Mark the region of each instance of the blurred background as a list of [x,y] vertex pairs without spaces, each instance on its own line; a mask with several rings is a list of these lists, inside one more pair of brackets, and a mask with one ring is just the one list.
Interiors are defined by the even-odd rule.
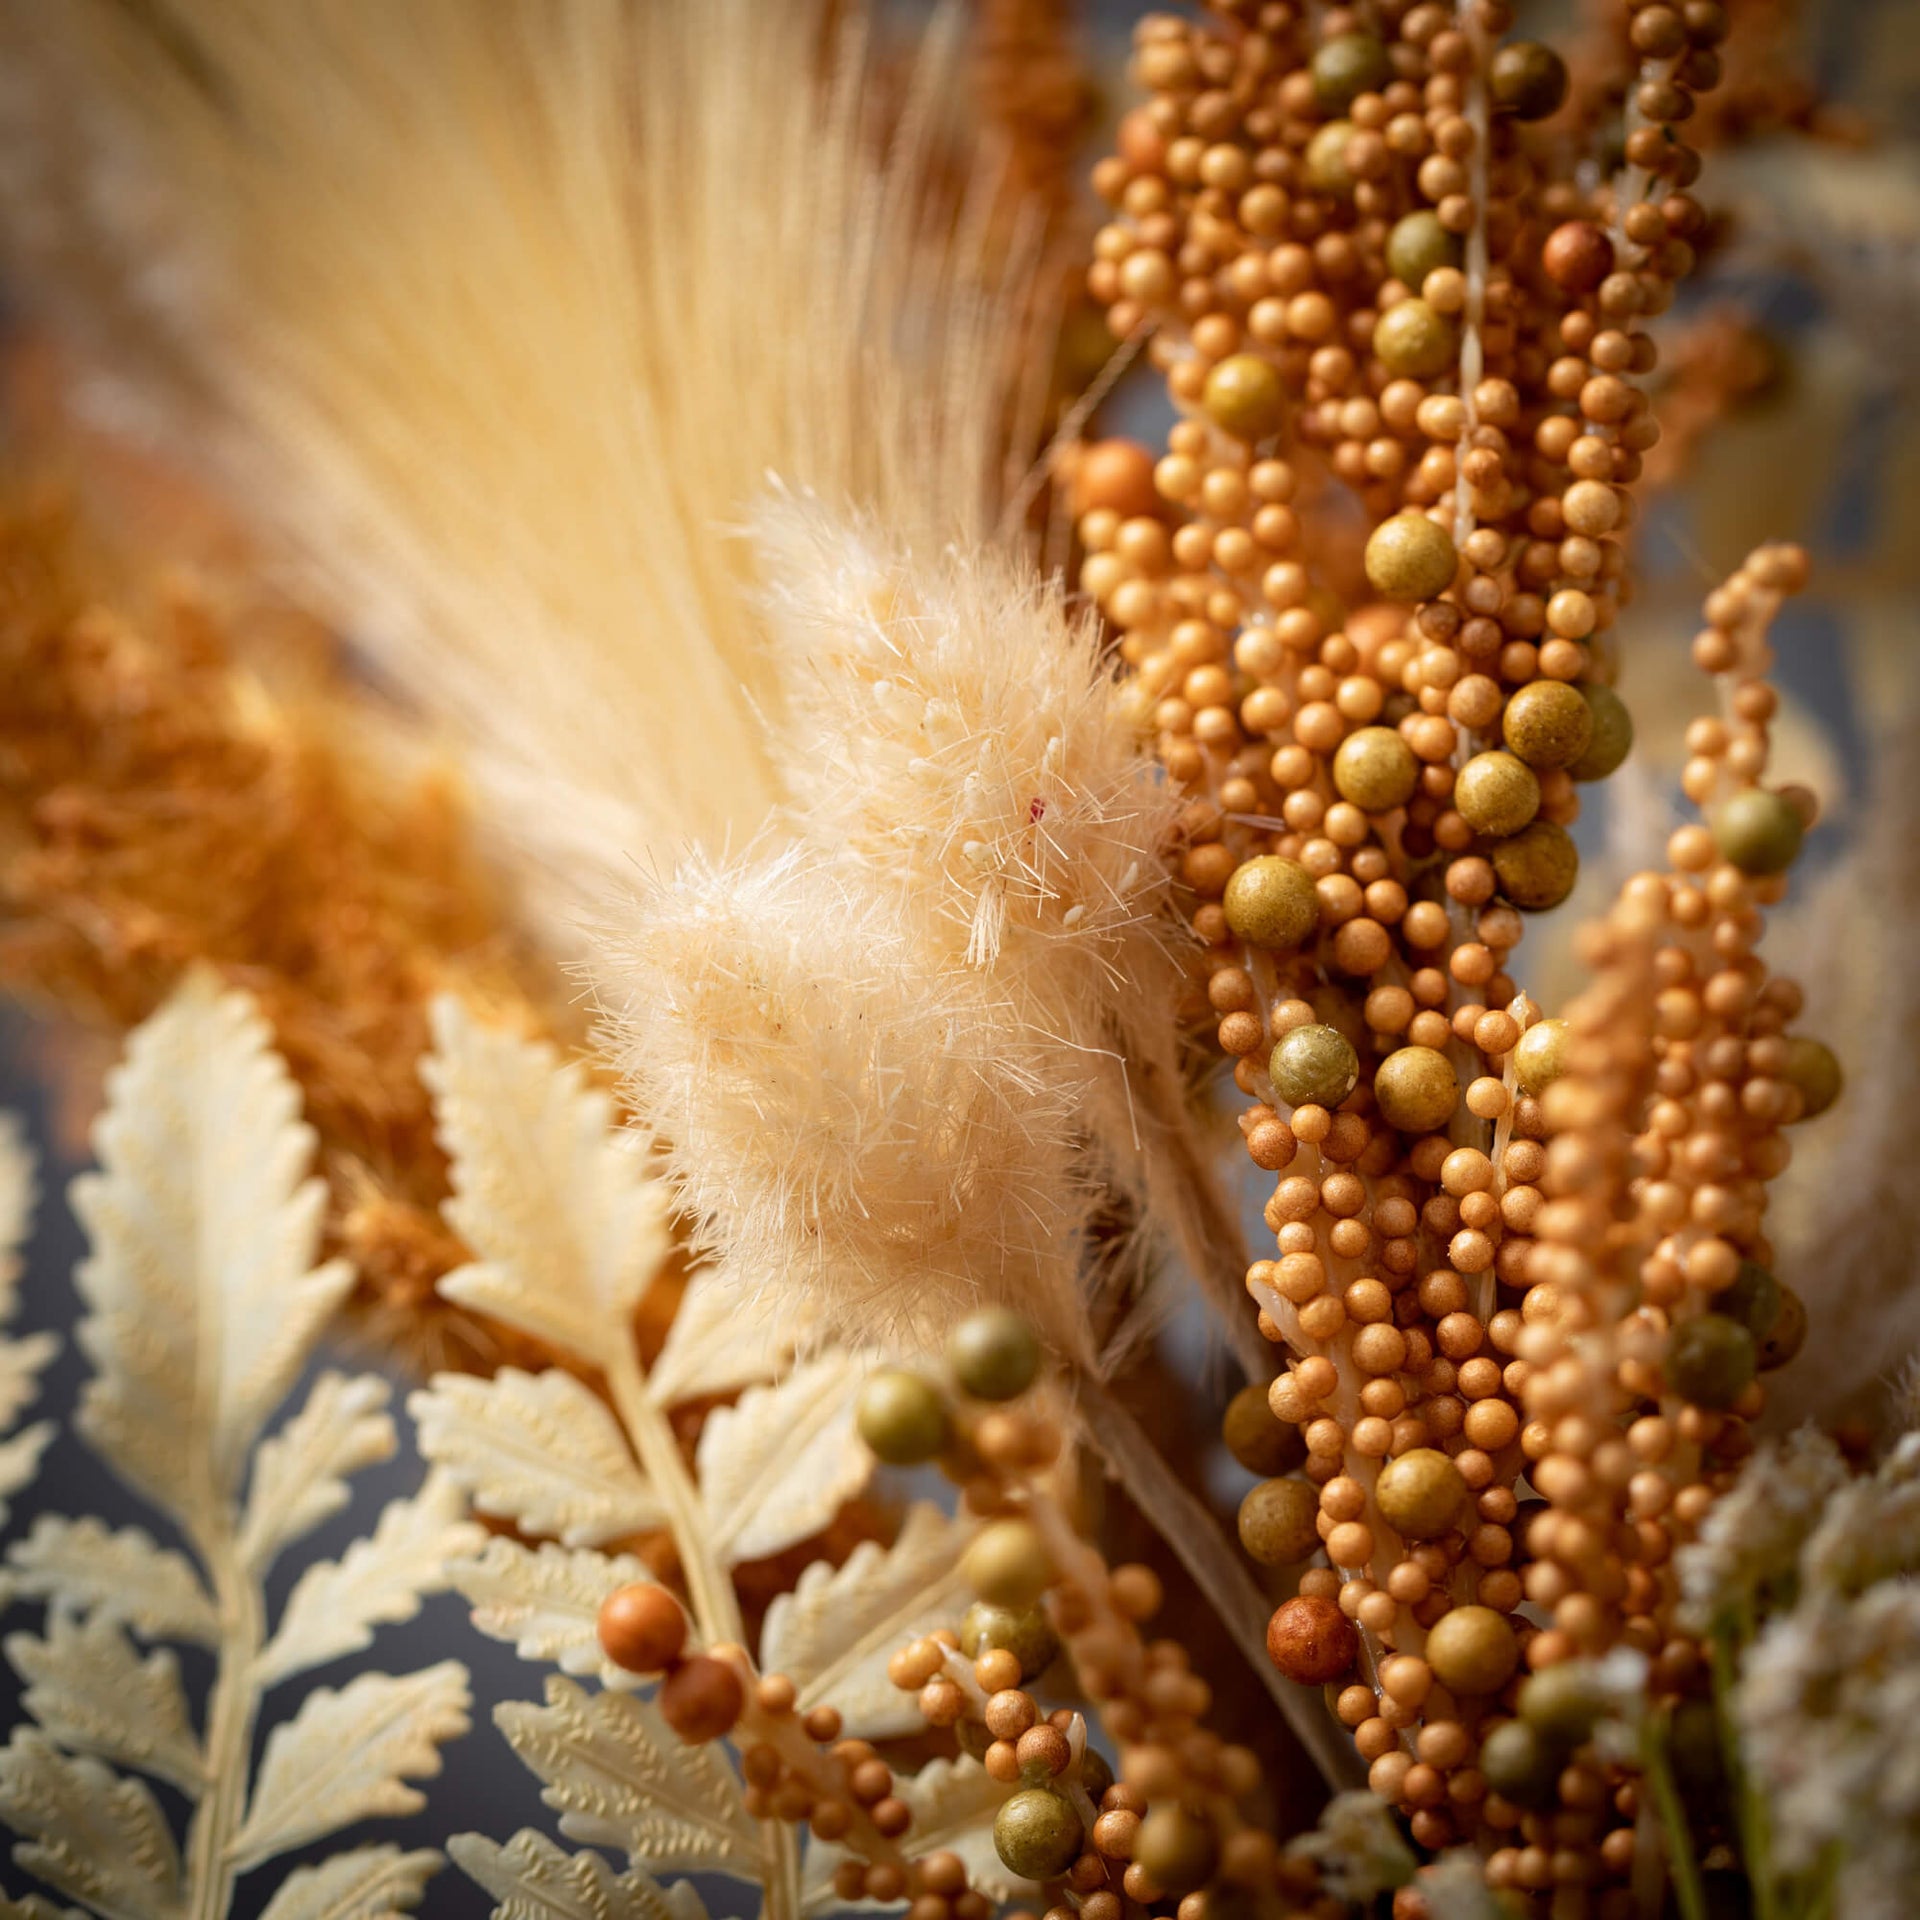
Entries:
[[[1580,823],[1585,866],[1575,901],[1520,949],[1522,979],[1551,1005],[1572,978],[1565,930],[1659,848],[1676,813],[1682,734],[1705,692],[1687,657],[1701,596],[1762,540],[1797,539],[1813,554],[1813,583],[1779,623],[1778,773],[1819,793],[1824,813],[1792,904],[1778,915],[1774,959],[1808,986],[1807,1027],[1835,1045],[1852,1082],[1843,1110],[1807,1134],[1779,1206],[1780,1265],[1814,1306],[1816,1332],[1804,1367],[1786,1379],[1776,1417],[1870,1418],[1885,1373],[1920,1345],[1920,1188],[1904,1158],[1906,1128],[1920,1104],[1920,786],[1920,424],[1911,405],[1920,365],[1920,9],[1906,0],[1732,0],[1727,82],[1709,104],[1715,130],[1699,194],[1725,218],[1702,271],[1661,326],[1664,440],[1638,547],[1639,595],[1621,628],[1622,690],[1637,719],[1637,754]],[[1047,202],[1063,286],[1099,218],[1083,183],[1130,99],[1125,68],[1135,8],[1105,0],[968,0],[959,9],[973,94],[961,103],[1009,144],[1026,183]],[[19,1329],[53,1328],[66,1339],[36,1411],[66,1420],[86,1371],[71,1339],[78,1233],[64,1202],[111,1041],[8,1002],[0,1012],[0,1102],[23,1113],[44,1165]],[[196,497],[63,419],[50,356],[17,326],[8,333],[0,445],[15,476],[60,473],[101,523],[135,529],[142,554],[159,560],[219,556],[227,534]],[[503,1835],[542,1820],[535,1787],[486,1718],[491,1703],[535,1691],[536,1671],[467,1629],[458,1603],[443,1597],[378,1641],[373,1659],[395,1671],[455,1653],[475,1675],[475,1731],[451,1746],[422,1816],[348,1836],[427,1845],[457,1830]],[[1139,1404],[1228,1515],[1249,1480],[1214,1440],[1226,1373],[1196,1315],[1171,1324]],[[64,1427],[7,1528],[22,1533],[42,1509],[152,1524]],[[1138,367],[1116,384],[1093,426],[1157,443],[1170,419],[1155,377]],[[315,1536],[313,1553],[333,1554],[418,1472],[406,1454],[360,1479],[354,1506]],[[1113,349],[1094,311],[1076,305],[1064,328],[1058,388],[1069,396],[1100,375]],[[487,1911],[479,1889],[448,1872],[430,1890],[424,1912],[448,1918]],[[1568,8],[1525,12],[1528,27],[1573,44],[1583,19]],[[918,0],[891,0],[883,26],[904,43],[927,17]],[[754,1910],[751,1891],[724,1884],[706,1888],[716,1917]],[[348,1358],[391,1369],[403,1396],[410,1372],[360,1338]],[[1310,1824],[1318,1795],[1302,1776],[1292,1824]],[[258,1914],[272,1888],[248,1881],[237,1911]],[[4,1724],[20,1719],[11,1672],[0,1675]],[[1110,1514],[1114,1558],[1128,1553],[1129,1516]],[[24,1892],[24,1876],[5,1866],[0,1887]],[[208,1676],[188,1662],[195,1698]]]

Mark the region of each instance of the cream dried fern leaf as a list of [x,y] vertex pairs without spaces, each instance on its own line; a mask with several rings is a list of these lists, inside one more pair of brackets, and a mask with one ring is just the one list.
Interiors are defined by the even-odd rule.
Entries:
[[[363,1673],[341,1693],[315,1692],[269,1734],[257,1777],[251,1767],[252,1735],[269,1691],[303,1670],[369,1645],[377,1625],[410,1617],[482,1537],[440,1481],[390,1505],[371,1536],[303,1573],[274,1624],[263,1582],[280,1552],[346,1503],[345,1476],[394,1451],[384,1383],[320,1374],[304,1407],[263,1444],[260,1432],[294,1381],[352,1274],[340,1261],[315,1266],[320,1184],[307,1175],[315,1141],[253,1004],[196,974],[130,1040],[94,1136],[101,1169],[74,1182],[73,1201],[90,1239],[77,1279],[87,1310],[79,1342],[95,1363],[77,1423],[105,1462],[164,1512],[186,1549],[162,1548],[142,1531],[47,1515],[7,1556],[11,1594],[49,1602],[44,1631],[5,1639],[32,1720],[0,1754],[0,1816],[21,1835],[15,1862],[110,1920],[223,1920],[241,1874],[357,1821],[422,1805],[410,1781],[439,1771],[438,1745],[466,1729],[467,1674],[452,1661],[400,1679]],[[267,1907],[276,1920],[378,1920],[417,1900],[437,1854],[355,1846],[285,1878]],[[204,1727],[196,1730],[171,1650],[136,1651],[128,1632],[207,1645],[216,1661]],[[149,1787],[119,1767],[169,1782],[193,1808],[182,1850]]]
[[[58,1337],[44,1331],[30,1335],[0,1337],[0,1523],[5,1520],[8,1502],[32,1481],[55,1427],[45,1420],[15,1432],[16,1421],[38,1392],[40,1374],[58,1351]],[[0,1329],[10,1324],[17,1310],[22,1249],[31,1226],[36,1193],[36,1166],[17,1115],[0,1111]]]

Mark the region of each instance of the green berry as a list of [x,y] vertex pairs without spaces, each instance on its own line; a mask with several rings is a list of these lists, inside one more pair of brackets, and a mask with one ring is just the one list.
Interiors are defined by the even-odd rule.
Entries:
[[1346,160],[1346,149],[1356,130],[1351,120],[1341,119],[1323,125],[1310,139],[1304,157],[1306,174],[1310,184],[1323,193],[1343,195],[1353,192],[1354,179]]
[[1761,1371],[1771,1371],[1785,1365],[1795,1357],[1803,1344],[1808,1330],[1808,1315],[1803,1299],[1790,1287],[1783,1284],[1779,1287],[1780,1301],[1779,1311],[1771,1330],[1760,1340],[1757,1362]]
[[1331,38],[1317,49],[1310,65],[1316,99],[1325,111],[1343,113],[1360,94],[1380,91],[1391,79],[1392,67],[1385,44],[1369,33],[1346,33]]
[[1270,1060],[1270,1072],[1277,1092],[1290,1106],[1317,1105],[1331,1110],[1338,1107],[1352,1092],[1358,1081],[1358,1058],[1352,1043],[1333,1027],[1315,1023],[1292,1028],[1274,1048]]
[[1031,1324],[1011,1309],[995,1307],[971,1314],[954,1328],[947,1343],[947,1360],[955,1379],[964,1392],[982,1401],[1001,1402],[1016,1398],[1031,1386],[1040,1367],[1041,1349]]
[[1169,1898],[1179,1899],[1205,1885],[1213,1877],[1218,1861],[1218,1847],[1208,1826],[1177,1803],[1162,1803],[1149,1810],[1135,1837],[1132,1858]]
[[1567,96],[1569,80],[1566,64],[1554,50],[1540,42],[1516,42],[1497,49],[1488,65],[1488,88],[1495,106],[1523,121],[1543,120],[1556,112]]
[[1301,863],[1278,856],[1261,854],[1242,863],[1229,878],[1221,904],[1230,930],[1240,939],[1263,949],[1291,949],[1299,947],[1318,929],[1319,901],[1312,874]]
[[1451,367],[1459,353],[1459,329],[1457,323],[1416,296],[1396,302],[1379,315],[1372,334],[1373,351],[1392,375],[1427,379]]
[[1458,552],[1448,532],[1424,514],[1412,509],[1393,514],[1375,527],[1364,549],[1364,569],[1374,589],[1389,600],[1413,603],[1433,598],[1452,585],[1458,568]]
[[1720,854],[1741,872],[1758,878],[1783,873],[1798,855],[1804,833],[1804,821],[1798,809],[1784,795],[1756,786],[1734,793],[1714,810],[1710,828]]
[[1501,893],[1512,905],[1524,911],[1543,911],[1561,904],[1572,891],[1579,873],[1579,855],[1571,836],[1557,823],[1537,818],[1520,832],[1493,845],[1490,857]]
[[1240,1542],[1249,1556],[1261,1565],[1293,1565],[1310,1558],[1321,1544],[1317,1529],[1318,1499],[1316,1490],[1301,1480],[1274,1477],[1258,1484],[1246,1494],[1237,1513]]
[[1047,1788],[1033,1787],[1012,1794],[1000,1807],[993,1822],[994,1847],[1005,1867],[1018,1878],[1045,1882],[1065,1874],[1079,1854],[1084,1838],[1081,1820],[1069,1801]]
[[1270,1476],[1287,1473],[1304,1462],[1306,1449],[1299,1427],[1276,1417],[1271,1410],[1265,1387],[1249,1384],[1234,1395],[1222,1420],[1222,1437],[1234,1460],[1253,1473]]
[[950,1426],[946,1409],[938,1390],[921,1376],[903,1369],[883,1368],[870,1375],[861,1388],[856,1405],[856,1424],[861,1437],[878,1458],[891,1465],[908,1466],[923,1464],[938,1455],[946,1444]]
[[1747,1328],[1717,1312],[1709,1312],[1677,1325],[1670,1337],[1666,1365],[1667,1380],[1675,1392],[1693,1404],[1716,1412],[1730,1408],[1756,1376],[1758,1355],[1754,1338]]
[[1413,292],[1418,293],[1428,274],[1442,267],[1460,267],[1465,254],[1461,237],[1449,231],[1432,209],[1422,209],[1404,216],[1392,228],[1386,244],[1386,263],[1392,275]]
[[1052,1568],[1041,1537],[1031,1522],[1017,1517],[993,1521],[982,1529],[967,1548],[962,1569],[978,1597],[994,1606],[1022,1609],[1032,1606],[1052,1578]]
[[1801,1092],[1803,1105],[1798,1119],[1807,1120],[1825,1112],[1834,1104],[1843,1088],[1844,1078],[1838,1059],[1824,1043],[1807,1036],[1792,1036],[1787,1040],[1788,1056],[1784,1078]]
[[1569,1660],[1534,1672],[1521,1684],[1517,1707],[1522,1720],[1535,1732],[1545,1750],[1562,1757],[1590,1739],[1605,1703],[1596,1685],[1591,1664],[1580,1660]]
[[1552,1800],[1560,1768],[1557,1760],[1528,1721],[1523,1718],[1505,1721],[1492,1729],[1483,1742],[1478,1763],[1490,1789],[1521,1808],[1539,1808]]
[[1609,686],[1584,683],[1580,689],[1592,716],[1592,735],[1586,750],[1566,769],[1575,781],[1589,782],[1607,778],[1624,762],[1633,745],[1633,725],[1629,708]]
[[1782,1309],[1782,1288],[1771,1271],[1751,1261],[1741,1261],[1734,1283],[1713,1297],[1713,1310],[1746,1328],[1756,1342],[1764,1342],[1778,1320]]
[[1046,1614],[1037,1607],[1017,1609],[976,1601],[967,1608],[960,1626],[961,1651],[971,1660],[998,1648],[1012,1652],[1019,1661],[1023,1682],[1040,1676],[1059,1654],[1060,1642]]

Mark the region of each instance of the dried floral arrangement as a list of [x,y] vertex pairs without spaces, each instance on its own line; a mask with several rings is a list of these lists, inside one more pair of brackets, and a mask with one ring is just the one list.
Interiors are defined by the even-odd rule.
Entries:
[[[0,227],[11,281],[74,360],[80,400],[205,482],[281,583],[351,645],[296,690],[244,612],[261,579],[118,611],[43,505],[0,526],[0,963],[10,987],[129,1035],[78,1182],[82,1439],[153,1511],[162,1534],[44,1511],[5,1552],[4,1598],[45,1612],[1,1647],[24,1690],[0,1785],[17,1868],[108,1920],[377,1919],[426,1902],[444,1854],[502,1916],[699,1917],[738,1890],[770,1916],[903,1906],[914,1920],[1655,1915],[1895,1916],[1920,1862],[1914,1408],[1897,1401],[1877,1465],[1813,1428],[1767,1436],[1765,1373],[1794,1360],[1810,1320],[1767,1235],[1769,1189],[1842,1077],[1759,946],[1818,802],[1774,776],[1770,629],[1807,556],[1766,545],[1709,594],[1692,654],[1714,701],[1687,729],[1681,824],[1580,935],[1583,988],[1551,1015],[1520,984],[1522,930],[1574,891],[1581,792],[1627,760],[1631,548],[1669,401],[1690,439],[1738,384],[1701,344],[1662,393],[1654,327],[1713,235],[1688,130],[1741,26],[1712,0],[1599,9],[1570,66],[1493,0],[1308,10],[1269,0],[1142,20],[1086,287],[1173,403],[1165,450],[1063,430],[1048,452],[1073,512],[1078,594],[1028,541],[1075,85],[1056,10],[985,9],[972,62],[1013,158],[954,189],[956,17],[884,80],[862,19],[830,5],[112,4],[0,5]],[[440,1849],[328,1835],[417,1809],[474,1704],[461,1660],[277,1694],[447,1592],[543,1676],[492,1716],[558,1827],[467,1833],[450,1793]],[[331,1327],[403,1367],[420,1487],[271,1597],[275,1557],[350,1506],[349,1476],[401,1448],[386,1379],[322,1370],[268,1433]],[[1143,1400],[1196,1397],[1254,1483],[1225,1530]],[[0,1492],[30,1487],[53,1424],[12,1432],[54,1341],[0,1342]],[[1167,1375],[1155,1335],[1202,1313],[1235,1388]],[[34,1179],[14,1133],[0,1134],[0,1244],[17,1265]],[[173,1644],[212,1656],[197,1720]],[[1246,1246],[1234,1194],[1254,1176],[1265,1238]],[[1757,54],[1742,97],[1794,100]]]

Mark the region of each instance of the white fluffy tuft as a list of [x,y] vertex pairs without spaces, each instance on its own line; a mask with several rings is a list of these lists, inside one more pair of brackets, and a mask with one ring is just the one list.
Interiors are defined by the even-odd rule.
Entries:
[[821,1310],[826,1331],[858,1340],[934,1341],[957,1313],[986,1299],[1009,1303],[1034,1317],[1057,1347],[1080,1359],[1087,1351],[1077,1292],[1079,1235],[1091,1202],[1074,1161],[1072,1100],[1047,1080],[1044,1057],[1021,1045],[1009,1009],[976,973],[932,967],[896,911],[851,871],[794,848],[717,863],[698,857],[635,899],[600,949],[620,1058],[637,1105],[662,1132],[674,1182],[727,1281],[777,1308],[782,1295],[801,1295]]

